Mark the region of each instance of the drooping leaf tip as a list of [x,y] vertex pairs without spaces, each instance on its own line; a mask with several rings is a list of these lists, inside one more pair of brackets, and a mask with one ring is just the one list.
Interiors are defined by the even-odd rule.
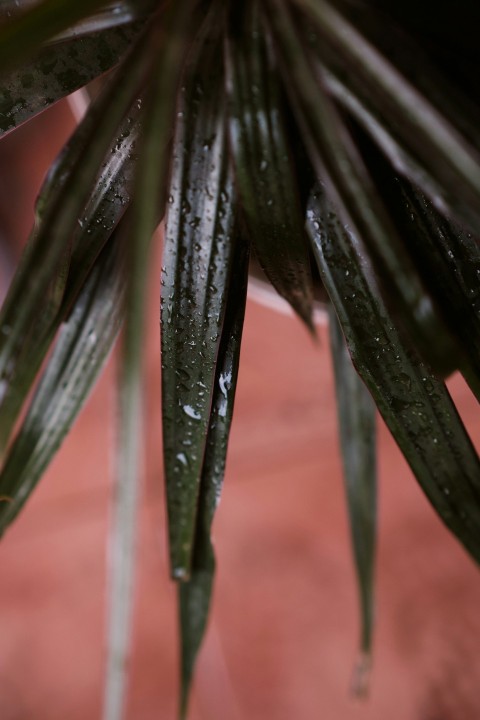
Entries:
[[372,659],[370,651],[361,650],[353,669],[350,687],[350,692],[351,696],[358,700],[366,700],[368,697],[370,689],[370,682],[372,663]]

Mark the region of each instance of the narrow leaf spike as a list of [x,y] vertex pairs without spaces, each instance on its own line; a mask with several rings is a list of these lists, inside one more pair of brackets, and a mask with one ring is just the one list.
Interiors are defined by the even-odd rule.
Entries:
[[42,44],[49,40],[69,26],[87,17],[103,6],[107,5],[107,0],[83,0],[82,4],[66,2],[62,0],[43,0],[36,3],[32,3],[22,12],[0,22],[0,66],[1,70],[14,68],[38,51]]
[[248,250],[243,238],[238,238],[228,293],[228,299],[217,363],[205,455],[201,476],[198,517],[191,576],[188,582],[181,583],[178,590],[181,637],[181,681],[180,714],[181,720],[186,717],[188,698],[196,659],[205,631],[209,613],[215,567],[215,562],[210,533],[215,511],[220,499],[224,475],[228,440],[232,418],[239,363],[241,339],[245,309],[248,271]]
[[334,369],[341,447],[353,549],[358,580],[362,626],[361,631],[360,650],[363,657],[368,657],[371,652],[373,624],[374,570],[376,534],[376,408],[370,393],[353,366],[336,314],[330,304],[329,319],[330,339]]
[[456,223],[443,218],[428,199],[411,186],[408,181],[397,179],[396,184],[400,209],[397,219],[399,226],[404,228],[404,237],[430,285],[432,292],[437,299],[452,332],[459,338],[466,359],[460,366],[460,370],[469,384],[472,391],[480,402],[480,307],[478,300],[480,293],[478,280],[480,273],[480,246],[477,239]]
[[2,379],[8,376],[11,360],[20,352],[26,336],[35,320],[37,309],[50,285],[52,273],[64,256],[66,244],[73,238],[83,211],[91,196],[91,187],[98,175],[111,141],[138,94],[138,88],[144,78],[150,64],[151,36],[143,34],[119,70],[106,86],[82,121],[79,131],[83,138],[83,146],[77,143],[71,166],[68,153],[61,159],[69,169],[64,182],[60,182],[61,192],[54,192],[43,208],[43,220],[27,258],[13,280],[0,314],[0,375]]
[[285,5],[278,0],[267,0],[272,6],[271,21],[278,39],[283,72],[293,79],[289,87],[299,123],[305,134],[312,161],[318,177],[328,183],[328,190],[345,218],[352,226],[367,248],[386,290],[385,294],[390,306],[401,319],[422,355],[440,375],[446,376],[460,365],[459,349],[402,243],[394,224],[370,175],[367,167],[342,117],[325,91],[323,78],[314,72],[311,59],[305,52],[291,13]]
[[135,558],[136,515],[139,492],[139,471],[142,434],[142,356],[146,295],[151,239],[159,218],[159,207],[164,201],[168,168],[166,160],[185,48],[187,44],[192,16],[188,13],[187,0],[178,0],[168,11],[160,24],[158,14],[151,21],[148,45],[152,51],[149,88],[145,102],[143,130],[135,179],[135,188],[129,229],[130,233],[127,255],[125,322],[121,354],[117,470],[117,479],[111,533],[111,550],[107,672],[103,716],[105,720],[120,720],[123,716],[130,641]]
[[[282,95],[273,61],[269,38],[260,22],[258,2],[247,3],[247,9],[234,11],[227,46],[227,87],[229,98],[229,134],[237,184],[247,229],[251,238],[254,251],[263,269],[278,293],[288,301],[294,310],[314,334],[312,319],[312,301],[313,295],[310,264],[298,189],[295,180],[296,170],[291,156],[286,129]],[[238,32],[238,22],[243,24],[242,33]]]
[[10,501],[0,503],[0,534],[15,519],[66,436],[90,392],[109,354],[119,330],[122,316],[122,301],[123,285],[118,270],[118,250],[116,246],[117,238],[113,238],[98,259],[78,297],[70,315],[61,328],[56,344],[24,420],[6,458],[0,474],[0,495]]
[[16,127],[61,98],[73,92],[114,66],[131,43],[138,32],[138,24],[118,28],[114,28],[95,35],[83,37],[75,37],[43,47],[35,60],[23,64],[20,72],[16,70],[0,74],[0,136]]
[[437,192],[431,199],[441,204],[443,212],[452,209],[478,232],[480,228],[480,153],[431,103],[425,96],[400,73],[394,65],[367,40],[329,0],[294,0],[308,14],[315,24],[320,37],[319,52],[323,44],[330,49],[330,56],[349,79],[348,83],[353,92],[364,98],[374,107],[392,133],[431,177],[436,178]]
[[[230,275],[234,232],[234,187],[227,156],[222,67],[218,60],[221,47],[217,41],[200,39],[185,74],[174,142],[172,176],[167,209],[161,295],[162,351],[162,400],[164,452],[172,577],[185,581],[190,576],[201,474],[206,442],[218,350],[226,303],[226,284]],[[214,26],[218,19],[211,15],[209,20]]]
[[480,461],[446,388],[405,342],[395,325],[380,296],[373,271],[360,241],[341,226],[321,190],[312,194],[307,215],[307,226],[322,279],[334,306],[356,368],[372,395],[386,423],[425,493],[443,521],[476,561],[480,563]]
[[[13,363],[11,356],[8,364],[11,370],[3,375],[5,391],[0,401],[0,449],[5,447],[25,400],[62,320],[72,307],[94,261],[120,220],[130,200],[139,128],[139,102],[135,102],[119,130],[98,176],[96,185],[61,258],[44,296],[35,308],[35,319],[30,330],[24,338]],[[61,195],[69,172],[79,160],[84,150],[84,131],[79,126],[52,167],[41,189],[36,206],[36,222],[17,270],[11,294],[24,276],[36,271],[36,265],[32,262],[45,234],[43,225],[46,214]]]

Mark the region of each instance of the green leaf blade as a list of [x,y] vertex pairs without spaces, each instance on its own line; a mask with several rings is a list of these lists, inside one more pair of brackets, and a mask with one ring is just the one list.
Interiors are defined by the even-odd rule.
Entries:
[[251,3],[245,13],[243,34],[239,33],[237,27],[231,30],[227,45],[226,63],[228,71],[227,86],[229,97],[229,134],[237,184],[244,218],[255,253],[264,271],[279,294],[287,300],[297,314],[313,333],[312,314],[313,293],[309,259],[300,200],[295,178],[296,172],[289,145],[280,88],[273,63],[271,48],[265,38],[265,28],[261,25],[257,3]]
[[353,549],[359,590],[361,618],[360,650],[365,659],[371,654],[373,627],[374,595],[374,571],[376,540],[376,489],[377,485],[376,470],[376,408],[370,393],[353,366],[341,327],[333,309],[329,305],[329,330],[335,379],[340,440]]
[[131,214],[129,218],[129,232],[125,273],[125,322],[121,351],[116,489],[111,530],[111,550],[107,665],[103,714],[104,720],[120,720],[124,715],[128,658],[129,660],[134,578],[136,523],[140,475],[139,471],[142,434],[142,393],[143,389],[142,360],[145,333],[144,327],[151,240],[164,204],[168,170],[168,151],[179,84],[193,17],[187,12],[188,0],[181,0],[167,9],[165,18],[157,14],[152,19],[150,27],[150,48],[152,59],[148,88],[141,117],[142,129]]
[[422,488],[441,518],[476,561],[480,562],[480,461],[446,388],[405,344],[379,294],[374,275],[358,239],[346,234],[325,202],[323,193],[315,194],[308,209],[308,228],[323,281],[337,312],[356,368],[370,391],[384,419]]
[[0,474],[0,495],[10,498],[10,502],[0,504],[0,533],[15,519],[66,436],[91,390],[112,347],[119,330],[122,317],[122,299],[123,286],[117,271],[117,248],[113,239],[95,265],[81,292],[69,317],[62,327],[51,357],[17,437],[9,450]]
[[64,0],[44,0],[26,7],[22,12],[0,22],[0,68],[4,71],[19,65],[27,58],[32,56],[43,44],[65,29],[86,17],[108,4],[108,0],[84,0],[81,4],[68,2]]
[[447,375],[459,366],[461,353],[444,320],[411,259],[406,252],[390,215],[349,130],[327,94],[322,79],[315,75],[310,55],[306,54],[291,14],[279,0],[267,0],[272,7],[271,20],[278,42],[283,71],[286,77],[291,74],[293,81],[289,87],[299,123],[303,129],[317,176],[327,182],[329,191],[341,210],[344,218],[350,222],[364,242],[383,281],[386,297],[401,319],[422,355],[439,374]]
[[121,68],[92,106],[80,125],[73,152],[66,151],[60,158],[58,172],[52,176],[52,184],[58,183],[58,187],[46,189],[44,201],[38,209],[40,219],[34,242],[12,283],[0,313],[0,378],[8,379],[11,361],[19,354],[36,318],[38,310],[50,284],[53,270],[60,264],[65,251],[78,229],[78,221],[91,195],[91,187],[99,173],[101,165],[118,128],[138,93],[150,63],[149,47],[154,40],[148,34],[134,48],[125,68]]
[[457,335],[464,349],[469,364],[460,368],[472,390],[480,401],[478,381],[480,377],[480,307],[479,300],[480,250],[478,239],[474,237],[463,227],[442,217],[429,201],[407,182],[398,182],[404,209],[404,218],[410,226],[410,233],[405,234],[423,269],[424,274],[428,274],[434,291],[453,332]]
[[[140,108],[139,103],[135,103],[122,124],[97,177],[95,186],[63,254],[58,261],[46,292],[34,309],[36,320],[24,336],[16,351],[9,355],[8,364],[12,370],[3,373],[5,391],[0,403],[0,447],[5,447],[25,399],[58,328],[75,301],[93,263],[122,217],[130,201],[136,157],[136,148],[140,126],[139,118]],[[85,143],[83,126],[79,126],[51,168],[38,197],[36,209],[36,224],[20,262],[10,292],[10,296],[19,297],[17,288],[37,269],[35,258],[43,252],[41,245],[46,236],[41,230],[49,207],[60,201],[69,174],[79,161],[84,151]]]
[[238,241],[232,271],[232,280],[228,292],[228,298],[217,363],[205,455],[201,476],[198,517],[191,577],[189,581],[179,584],[179,612],[181,635],[181,675],[180,718],[186,717],[188,698],[196,660],[206,629],[210,607],[215,567],[215,560],[210,534],[215,511],[219,502],[223,484],[229,433],[232,420],[236,386],[237,381],[248,277],[248,249],[242,237]]
[[222,89],[223,80],[217,57],[218,46],[216,42],[201,49],[188,70],[174,142],[172,177],[167,210],[161,296],[162,308],[162,398],[164,453],[172,577],[186,580],[190,574],[201,472],[207,434],[215,367],[226,302],[225,288],[232,260],[232,242],[234,235],[234,184],[228,163]]
[[[430,197],[438,203],[442,200],[444,211],[452,210],[478,232],[480,225],[480,150],[469,143],[460,129],[452,126],[445,116],[380,52],[348,20],[341,11],[326,0],[295,0],[310,15],[321,38],[318,46],[321,51],[322,43],[330,49],[329,57],[342,67],[342,73],[348,75],[348,83],[352,90],[367,99],[383,117],[386,125],[429,176],[436,180],[441,192],[441,197]],[[426,193],[430,190],[428,185],[423,188]]]
[[76,37],[49,45],[41,49],[37,57],[32,61],[24,63],[21,68],[0,74],[0,136],[12,130],[58,100],[73,92],[116,65],[139,31],[139,26],[131,24],[121,28],[115,28],[84,37]]

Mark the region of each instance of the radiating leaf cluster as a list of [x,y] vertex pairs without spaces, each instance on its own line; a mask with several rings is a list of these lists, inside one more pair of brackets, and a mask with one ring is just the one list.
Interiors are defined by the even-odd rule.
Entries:
[[475,14],[468,0],[458,0],[455,26],[439,7],[435,24],[413,1],[373,0],[216,0],[138,1],[4,0],[0,5],[0,136],[95,78],[98,94],[47,175],[37,202],[35,224],[0,314],[0,531],[4,530],[20,511],[71,426],[94,383],[124,319],[121,357],[116,496],[111,548],[109,650],[104,718],[116,720],[122,716],[127,663],[142,411],[141,355],[146,284],[151,233],[165,214],[164,256],[161,274],[161,337],[163,444],[171,574],[177,582],[181,641],[181,717],[185,717],[195,662],[208,620],[215,568],[211,529],[222,486],[238,369],[250,251],[274,286],[313,333],[314,264],[330,299],[331,339],[338,403],[340,437],[361,609],[361,651],[369,654],[372,642],[376,504],[375,404],[436,511],[475,560],[480,561],[480,461],[442,379],[459,369],[480,399],[480,249],[480,102],[478,86],[479,46],[471,34]]

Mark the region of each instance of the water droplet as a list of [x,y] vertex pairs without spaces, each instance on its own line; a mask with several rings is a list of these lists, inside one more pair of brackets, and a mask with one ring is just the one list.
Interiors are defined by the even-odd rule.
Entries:
[[222,399],[222,401],[219,407],[218,413],[220,417],[226,417],[227,411],[227,403],[226,399]]
[[195,420],[200,420],[201,416],[193,407],[189,405],[185,405],[184,407],[183,405],[183,411],[184,411],[186,415]]
[[179,460],[180,463],[186,467],[187,465],[188,467],[188,461],[187,457],[185,453],[181,452],[176,455],[176,459]]
[[181,568],[175,568],[172,570],[172,574],[173,578],[181,580],[184,580],[188,578],[188,574],[184,568],[180,567]]
[[227,398],[227,390],[230,389],[230,385],[232,377],[232,373],[230,370],[230,372],[223,374],[220,375],[219,379],[219,383],[220,389],[225,398]]

